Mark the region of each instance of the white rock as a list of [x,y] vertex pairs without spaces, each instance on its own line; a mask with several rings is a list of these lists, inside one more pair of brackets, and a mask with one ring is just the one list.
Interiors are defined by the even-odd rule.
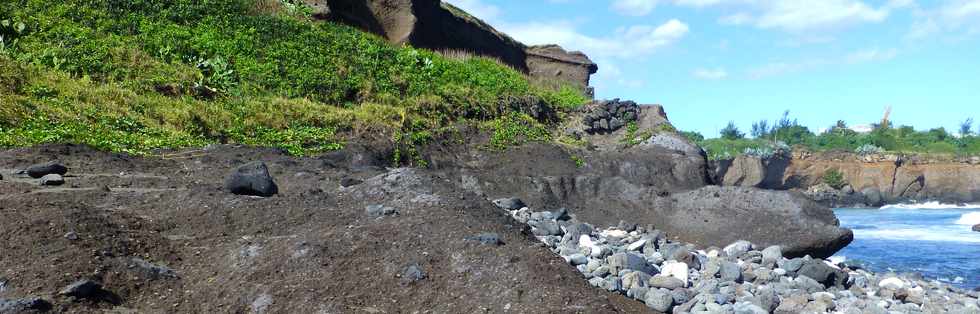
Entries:
[[784,269],[780,268],[777,268],[773,270],[773,273],[779,276],[785,276],[787,273],[788,272]]
[[738,257],[743,254],[751,250],[753,246],[750,242],[742,240],[733,243],[727,246],[723,250],[729,256],[734,257]]
[[898,278],[892,277],[893,278],[888,278],[880,281],[878,285],[883,288],[887,288],[895,290],[898,290],[905,287],[905,282]]
[[718,257],[720,254],[721,253],[717,250],[715,250],[713,249],[705,254],[707,257],[712,258]]
[[675,278],[681,280],[687,287],[689,272],[688,265],[684,263],[678,262],[672,260],[664,263],[661,269],[661,274],[667,276],[671,276]]
[[647,243],[647,239],[642,239],[628,245],[627,248],[628,251],[636,251],[640,249]]
[[589,235],[583,235],[580,235],[579,242],[578,242],[580,247],[587,248],[591,248],[596,245],[595,244]]
[[627,232],[623,231],[624,230],[613,229],[609,229],[601,232],[601,235],[604,237],[623,238],[627,236]]

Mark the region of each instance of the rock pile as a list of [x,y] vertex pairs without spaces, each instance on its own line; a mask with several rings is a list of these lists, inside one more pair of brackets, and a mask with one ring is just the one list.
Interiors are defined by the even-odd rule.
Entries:
[[835,259],[785,258],[780,246],[759,248],[746,241],[738,241],[723,248],[697,249],[694,245],[669,241],[666,234],[650,226],[644,227],[621,223],[619,227],[599,230],[586,223],[579,222],[565,212],[534,212],[527,207],[513,209],[514,199],[493,202],[517,220],[530,226],[532,233],[555,253],[577,269],[594,287],[623,294],[644,303],[654,311],[680,313],[817,313],[829,312],[850,313],[944,313],[979,313],[980,309],[977,292],[958,289],[935,281],[928,281],[908,275],[875,274]]
[[589,111],[582,120],[585,127],[585,131],[589,133],[608,133],[616,131],[630,123],[636,121],[640,113],[640,108],[634,101],[621,101],[617,99],[612,100],[598,101],[591,104],[588,108]]

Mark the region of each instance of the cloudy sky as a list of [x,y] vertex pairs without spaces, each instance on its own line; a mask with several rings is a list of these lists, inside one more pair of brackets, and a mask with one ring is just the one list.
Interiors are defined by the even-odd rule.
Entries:
[[546,0],[445,0],[483,19],[526,44],[557,43],[570,50],[585,51],[600,67],[599,73],[592,78],[599,98],[620,98],[664,105],[671,120],[682,130],[696,130],[713,137],[731,119],[747,130],[753,120],[778,118],[785,109],[816,132],[842,118],[853,125],[870,123],[880,119],[886,106],[893,106],[893,121],[922,129],[943,126],[953,131],[968,116],[980,120],[980,0]]

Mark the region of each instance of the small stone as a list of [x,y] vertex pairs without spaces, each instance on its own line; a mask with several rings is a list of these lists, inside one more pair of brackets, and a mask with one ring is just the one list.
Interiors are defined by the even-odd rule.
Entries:
[[611,274],[610,268],[608,266],[602,265],[604,266],[600,266],[591,274],[595,277],[603,278]]
[[972,227],[972,231],[976,232],[980,232],[980,224],[977,224]]
[[565,208],[560,208],[560,209],[552,213],[552,214],[554,218],[555,219],[559,221],[568,221],[572,219],[567,209]]
[[61,164],[55,161],[33,165],[26,169],[26,173],[32,178],[41,178],[47,175],[51,174],[64,175],[68,172],[68,168]]
[[79,298],[90,298],[96,296],[102,289],[101,284],[91,280],[83,279],[75,282],[69,285],[62,289],[58,294],[68,296]]
[[627,246],[627,250],[630,251],[638,251],[639,249],[643,248],[647,241],[646,239],[642,239],[632,243]]
[[493,245],[497,246],[505,244],[500,238],[500,236],[496,233],[482,233],[472,237],[467,238],[467,240],[479,242],[480,244],[487,245]]
[[521,199],[517,198],[502,198],[491,201],[494,205],[502,209],[509,210],[518,210],[522,208],[526,207],[526,205]]
[[254,161],[236,168],[226,177],[225,184],[225,189],[234,194],[239,195],[270,197],[278,193],[278,187],[271,176],[265,163],[260,161]]
[[532,233],[538,236],[561,235],[560,227],[556,221],[552,220],[546,220],[534,221],[532,214],[532,219],[529,223],[530,226],[532,226]]
[[747,302],[738,302],[734,304],[734,314],[768,314],[769,312],[758,306],[754,304]]
[[171,279],[178,278],[177,274],[172,268],[151,263],[145,260],[138,258],[131,258],[128,268],[137,272],[145,276],[150,280],[167,279]]
[[657,274],[649,279],[648,284],[650,287],[661,288],[672,290],[685,287],[685,283],[679,279],[675,278],[676,277],[661,274]]
[[343,187],[349,187],[361,184],[363,181],[358,179],[350,178],[346,178],[346,177],[340,180],[340,186]]
[[398,210],[394,208],[378,204],[379,205],[370,205],[365,207],[365,211],[369,217],[377,217],[390,216],[398,214]]
[[741,271],[738,265],[732,262],[725,261],[721,263],[720,276],[721,274],[721,280],[727,282],[741,282],[742,276]]
[[73,241],[78,239],[79,238],[76,232],[72,231],[65,234],[64,237],[65,238]]
[[61,175],[57,174],[48,174],[40,178],[40,185],[45,186],[59,186],[65,183],[64,179]]
[[686,286],[688,282],[688,271],[689,269],[687,264],[679,262],[673,261],[666,261],[661,269],[661,274],[673,277],[681,281]]
[[402,277],[402,282],[407,284],[418,282],[428,277],[419,264],[411,264],[404,269],[401,275]]
[[646,259],[639,255],[634,253],[616,253],[607,258],[610,269],[610,271],[617,274],[623,270],[631,270],[640,271],[649,274],[655,273],[655,269],[647,263]]
[[588,257],[582,254],[575,254],[571,255],[566,258],[567,262],[574,266],[583,265],[587,263],[588,263]]
[[782,250],[781,246],[772,246],[765,248],[762,252],[763,257],[762,260],[762,266],[772,267],[783,257]]
[[794,259],[781,260],[778,267],[788,272],[792,272],[794,273],[800,269],[803,265],[805,261],[803,258],[792,258]]
[[667,290],[663,289],[651,289],[646,293],[645,297],[645,301],[646,305],[655,311],[665,313],[669,311],[673,305],[673,298]]
[[752,249],[752,245],[749,241],[740,240],[725,247],[723,250],[728,256],[733,257],[738,257]]
[[622,284],[624,289],[629,290],[636,288],[643,287],[647,287],[647,282],[651,279],[650,275],[642,272],[634,271],[628,273],[621,277]]
[[893,277],[887,278],[880,281],[878,285],[879,287],[886,288],[894,290],[898,290],[904,288],[906,285],[904,281],[898,278]]

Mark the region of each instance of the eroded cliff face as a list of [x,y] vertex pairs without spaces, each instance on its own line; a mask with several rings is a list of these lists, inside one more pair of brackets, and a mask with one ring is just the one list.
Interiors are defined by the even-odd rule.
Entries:
[[[823,197],[816,194],[822,194],[842,205],[863,204],[869,206],[879,206],[885,204],[912,201],[938,201],[952,203],[971,203],[980,201],[980,158],[932,158],[915,156],[885,155],[860,156],[849,153],[823,153],[795,152],[791,158],[782,163],[767,163],[768,166],[757,169],[753,175],[758,176],[780,178],[761,183],[759,187],[778,190],[797,189],[812,192],[818,199]],[[830,170],[837,170],[841,172],[847,185],[840,191],[825,191],[827,187],[821,187],[824,175]],[[729,170],[722,177],[728,180],[733,180],[735,176],[743,174]]]
[[498,31],[490,25],[460,9],[439,0],[304,0],[314,11],[314,17],[351,25],[383,37],[395,44],[405,44],[437,51],[460,51],[476,55],[494,58],[511,67],[527,74],[539,81],[574,86],[591,95],[588,78],[598,70],[597,65],[581,52],[569,52],[556,45],[535,46],[529,47]]

